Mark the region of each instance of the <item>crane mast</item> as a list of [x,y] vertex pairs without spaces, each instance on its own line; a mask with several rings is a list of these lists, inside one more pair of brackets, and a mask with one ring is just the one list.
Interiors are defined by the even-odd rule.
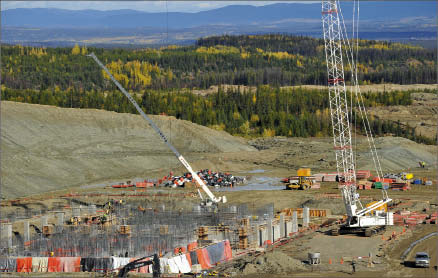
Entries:
[[[107,73],[110,78],[119,89],[129,100],[135,107],[139,113],[150,125],[154,130],[173,152],[177,158],[190,173],[195,180],[211,200],[215,203],[223,202],[224,204],[227,201],[225,196],[217,198],[209,189],[207,186],[184,158],[168,140],[155,123],[143,111],[135,100],[123,87],[113,76],[106,67],[97,57],[94,53],[92,53],[86,56],[88,56],[94,59],[97,64]],[[198,191],[201,198],[202,198],[202,194]]]
[[[337,171],[339,175],[342,195],[348,218],[346,225],[342,228],[359,230],[368,227],[393,225],[393,213],[380,210],[386,204],[392,200],[387,197],[385,189],[383,199],[370,205],[363,207],[360,201],[359,195],[356,190],[356,174],[349,115],[349,108],[345,81],[343,59],[343,50],[344,30],[339,16],[340,10],[338,6],[339,0],[322,0],[322,12],[323,32],[328,79],[329,103],[333,133],[333,140],[336,159]],[[370,145],[373,156],[373,160],[377,159],[378,166],[377,173],[379,177],[381,170],[371,133],[371,130],[367,135],[369,142],[373,142]],[[354,61],[352,56],[352,65],[353,82],[356,86],[356,97],[360,104],[358,96],[357,72],[353,67],[355,67]],[[360,106],[360,115],[364,117],[364,107]],[[375,232],[369,229],[364,233],[371,232]]]
[[351,131],[349,117],[349,110],[344,75],[344,70],[342,52],[342,31],[336,1],[322,1],[322,14],[323,30],[328,78],[329,102],[333,133],[334,147],[336,158],[337,173],[342,173],[342,193],[348,216],[351,217],[355,215],[358,205],[362,207],[359,200],[359,195],[356,191],[356,185],[355,166],[352,146]]

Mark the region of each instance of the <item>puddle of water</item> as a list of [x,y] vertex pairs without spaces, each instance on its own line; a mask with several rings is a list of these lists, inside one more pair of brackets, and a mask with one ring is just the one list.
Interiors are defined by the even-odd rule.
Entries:
[[263,173],[267,171],[263,169],[256,169],[249,171],[243,173],[257,174],[255,173]]
[[218,192],[235,191],[256,190],[283,190],[285,186],[281,186],[281,179],[277,177],[271,177],[261,176],[259,177],[255,176],[250,179],[245,185],[232,187],[233,188],[227,187],[218,188],[214,191]]

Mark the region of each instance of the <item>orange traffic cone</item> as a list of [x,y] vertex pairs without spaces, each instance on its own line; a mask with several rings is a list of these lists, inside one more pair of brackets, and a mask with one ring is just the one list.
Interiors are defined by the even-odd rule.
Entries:
[[329,260],[329,263],[331,266],[332,262],[331,257]]

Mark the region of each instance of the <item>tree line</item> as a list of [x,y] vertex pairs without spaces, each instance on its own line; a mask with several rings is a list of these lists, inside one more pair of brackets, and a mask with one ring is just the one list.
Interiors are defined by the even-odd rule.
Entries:
[[[112,66],[119,78],[126,85],[127,89],[137,90],[152,89],[159,90],[187,88],[198,88],[203,89],[222,84],[259,86],[264,85],[278,86],[301,85],[326,85],[326,70],[323,40],[308,37],[273,34],[263,35],[219,36],[199,39],[195,45],[187,46],[171,46],[163,48],[129,49],[117,48],[113,49],[74,47],[43,48],[1,45],[2,55],[2,84],[14,89],[34,89],[41,90],[58,87],[62,90],[72,89],[89,91],[93,90],[115,90],[114,86],[105,76],[93,60],[84,55],[93,51],[108,67]],[[436,62],[436,51],[406,44],[365,40],[359,40],[358,78],[362,84],[394,83],[399,84],[431,84],[436,82],[437,67]],[[350,69],[346,66],[346,78]]]
[[[254,90],[235,88],[225,90],[220,87],[217,92],[203,96],[195,93],[190,90],[146,90],[141,92],[131,93],[146,113],[153,114],[164,114],[220,130],[224,130],[232,134],[250,138],[262,136],[313,137],[321,137],[332,136],[332,132],[327,91],[301,88],[283,88],[261,85]],[[56,91],[52,89],[36,90],[29,90],[13,89],[2,86],[2,99],[13,101],[66,107],[103,109],[123,113],[138,113],[123,94],[116,90],[107,91],[93,90],[60,90]],[[372,118],[370,123],[374,133],[379,136],[390,133],[399,136],[405,137],[421,143],[434,144],[434,140],[415,134],[415,129],[401,124]],[[412,103],[411,94],[417,91],[394,91],[385,93],[372,92],[363,94],[365,106],[408,105]],[[361,119],[354,113],[352,119],[356,118],[354,122],[361,123]],[[357,131],[362,130],[361,124],[357,124]]]

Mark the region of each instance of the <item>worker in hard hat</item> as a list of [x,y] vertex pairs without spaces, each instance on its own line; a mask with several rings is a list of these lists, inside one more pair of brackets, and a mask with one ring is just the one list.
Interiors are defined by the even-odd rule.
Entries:
[[107,221],[107,214],[105,213],[101,218],[101,222],[104,223]]

